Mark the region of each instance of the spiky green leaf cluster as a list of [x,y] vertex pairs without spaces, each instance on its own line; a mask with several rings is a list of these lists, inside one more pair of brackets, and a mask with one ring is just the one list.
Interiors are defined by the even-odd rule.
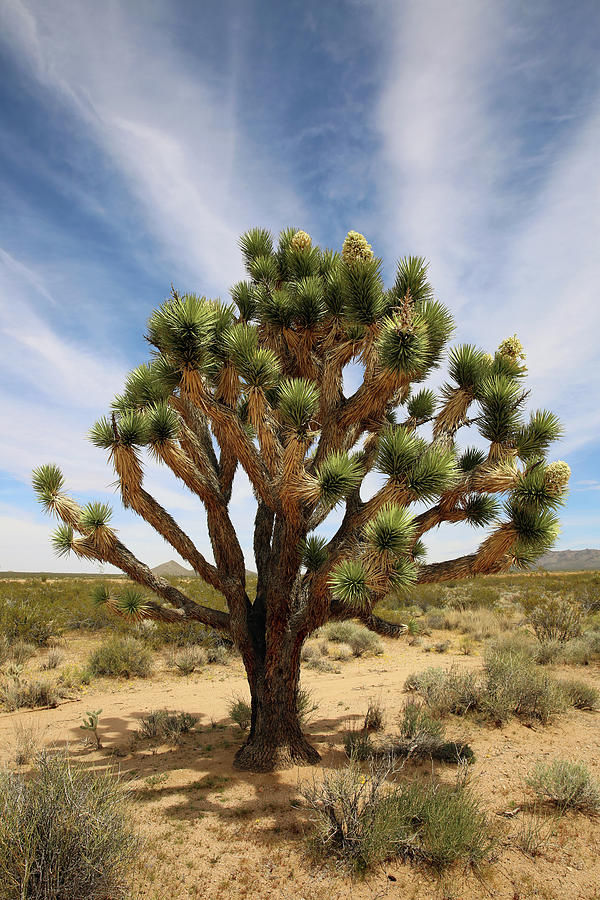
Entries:
[[385,505],[365,527],[364,532],[364,539],[367,546],[377,554],[385,554],[398,557],[408,552],[414,533],[413,517],[407,508],[394,505]]
[[341,501],[353,490],[359,487],[364,475],[364,471],[358,458],[345,453],[336,451],[330,454],[320,466],[316,474],[316,478],[319,486],[321,501],[326,505],[334,505]]
[[329,581],[331,593],[335,598],[350,608],[361,609],[367,606],[370,593],[367,572],[360,560],[342,560],[332,571]]
[[423,422],[431,418],[434,414],[436,406],[436,397],[434,391],[424,388],[409,398],[406,405],[409,416],[419,422]]
[[328,554],[327,547],[327,540],[321,536],[315,535],[309,535],[303,542],[301,547],[302,563],[306,568],[308,572],[315,572],[324,564],[327,559]]
[[279,398],[278,409],[284,423],[298,432],[304,431],[307,427],[318,409],[319,401],[319,388],[315,383],[305,379],[286,379],[279,384]]
[[378,352],[381,363],[385,368],[393,372],[406,375],[421,373],[427,367],[429,347],[427,324],[423,318],[417,315],[413,316],[409,322],[404,322],[400,314],[388,318],[383,324],[378,344]]
[[64,489],[64,478],[60,469],[56,464],[45,464],[34,469],[32,473],[32,484],[40,502],[44,508],[46,512],[52,512],[54,502],[56,498]]
[[93,532],[100,528],[107,526],[112,516],[112,510],[108,504],[97,502],[90,502],[83,507],[80,520],[82,529],[87,532]]

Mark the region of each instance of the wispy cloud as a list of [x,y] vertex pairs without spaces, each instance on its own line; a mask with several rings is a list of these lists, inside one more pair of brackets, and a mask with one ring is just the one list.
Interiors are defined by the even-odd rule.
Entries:
[[596,338],[600,324],[600,308],[594,298],[600,275],[600,264],[595,246],[600,228],[600,189],[597,177],[597,148],[600,143],[600,71],[585,111],[579,108],[567,132],[549,148],[541,143],[537,155],[524,147],[523,129],[533,99],[518,89],[523,78],[532,90],[541,89],[540,106],[549,117],[544,90],[552,85],[544,46],[532,47],[526,24],[516,29],[511,4],[485,5],[472,0],[451,4],[428,0],[398,8],[394,50],[376,119],[382,135],[381,189],[385,197],[391,240],[432,258],[432,278],[442,298],[458,313],[459,339],[475,340],[492,350],[503,337],[517,331],[528,353],[532,407],[546,405],[560,413],[568,432],[560,452],[568,454],[599,438],[600,418],[594,386],[600,384],[600,355]]
[[[275,224],[302,217],[304,207],[288,184],[269,182],[269,172],[274,160],[242,133],[236,118],[236,99],[230,79],[216,77],[209,71],[190,71],[189,60],[171,43],[165,41],[161,25],[170,23],[168,4],[156,3],[153,16],[139,18],[138,11],[126,4],[112,4],[110,16],[105,8],[84,4],[77,6],[59,0],[50,7],[33,3],[34,17],[20,0],[8,0],[15,41],[19,41],[35,73],[77,111],[82,122],[124,176],[142,216],[145,227],[157,240],[184,280],[199,279],[201,290],[222,291],[241,274],[237,237],[242,229],[258,222]],[[231,19],[230,64],[235,71],[241,43],[234,14]]]

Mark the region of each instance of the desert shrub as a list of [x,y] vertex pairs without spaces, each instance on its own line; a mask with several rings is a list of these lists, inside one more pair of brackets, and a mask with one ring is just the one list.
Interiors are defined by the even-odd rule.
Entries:
[[367,654],[380,655],[383,651],[383,646],[378,636],[362,625],[349,620],[338,622],[330,622],[319,631],[325,638],[333,643],[343,643],[349,645],[354,655],[358,657]]
[[503,654],[511,654],[535,660],[540,648],[539,642],[528,632],[524,630],[520,630],[509,634],[504,635],[493,642],[490,647],[490,652],[497,652]]
[[445,610],[436,610],[434,609],[427,613],[425,619],[426,625],[428,629],[439,630],[449,629],[452,627],[449,623],[450,621]]
[[545,673],[538,670],[532,660],[519,654],[496,649],[487,653],[483,672],[465,672],[453,667],[447,670],[433,667],[409,676],[405,683],[405,690],[414,691],[423,698],[433,716],[464,715],[470,712],[477,712],[485,718],[499,725],[504,724],[513,714],[527,722],[538,721],[546,725],[567,708],[567,702],[559,683]]
[[302,646],[301,653],[301,660],[306,662],[307,661],[315,658],[321,655],[319,647],[316,642],[307,642]]
[[543,595],[535,605],[529,609],[526,617],[528,622],[532,627],[536,636],[541,643],[554,642],[563,643],[580,635],[584,618],[584,610],[570,599],[562,599],[558,597]]
[[55,649],[51,649],[48,654],[46,658],[41,664],[41,670],[53,670],[57,668],[63,660],[63,656],[59,650]]
[[445,729],[443,723],[433,717],[428,709],[422,704],[409,701],[404,706],[400,719],[400,733],[402,738],[410,740],[423,734],[439,743],[443,738]]
[[203,648],[207,664],[213,664],[226,665],[230,662],[231,654],[225,645],[221,643],[216,643],[212,644],[208,644]]
[[247,731],[251,723],[251,704],[240,696],[232,698],[228,705],[228,714],[235,724],[237,724],[242,732]]
[[433,645],[433,648],[436,653],[443,654],[447,652],[450,646],[450,641],[446,640],[447,641],[438,642]]
[[498,591],[482,582],[474,581],[473,582],[452,588],[446,588],[445,597],[445,604],[449,609],[466,610],[483,608],[492,609],[496,604],[498,600]]
[[[165,646],[185,647],[199,645],[204,647],[215,644],[223,644],[218,633],[209,627],[198,622],[164,623],[154,622],[150,623],[142,622],[137,628],[140,639],[155,649]],[[151,624],[151,628],[146,627]]]
[[330,656],[333,660],[340,661],[345,661],[349,659],[354,655],[352,649],[347,643],[335,643],[330,652]]
[[194,645],[190,645],[185,647],[175,654],[170,661],[171,666],[179,672],[179,674],[186,676],[201,668],[206,662],[206,656],[204,652],[200,647]]
[[541,665],[554,665],[560,663],[564,658],[564,644],[557,641],[547,641],[539,644],[534,656],[535,662]]
[[405,682],[405,690],[417,692],[423,697],[428,706],[431,713],[436,716],[445,716],[451,714],[464,715],[471,709],[476,709],[480,706],[481,694],[481,677],[478,673],[461,671],[454,667],[448,670],[435,667],[431,667],[421,672],[410,675]]
[[29,707],[33,708],[46,707],[56,707],[61,699],[61,693],[54,682],[43,680],[27,681],[16,675],[5,680],[0,687],[0,701],[8,711],[14,711],[21,708]]
[[565,662],[572,665],[590,665],[591,663],[600,661],[600,631],[589,631],[564,645],[563,656]]
[[0,772],[0,894],[8,900],[78,900],[84,896],[89,900],[114,900],[127,895],[130,869],[138,853],[139,843],[130,824],[121,781],[113,774],[88,771],[72,764],[65,754],[39,756],[27,777],[16,773]]
[[38,750],[39,744],[39,731],[32,723],[28,722],[16,721],[14,728],[14,760],[17,766],[25,765],[31,761],[35,756]]
[[338,674],[342,671],[338,667],[334,666],[328,659],[322,656],[317,657],[312,657],[307,660],[306,664],[306,668],[318,671]]
[[474,649],[474,641],[470,636],[466,635],[461,638],[459,644],[459,648],[461,653],[466,656],[471,655]]
[[547,847],[555,832],[555,824],[552,820],[548,822],[548,817],[540,812],[538,804],[534,804],[533,808],[529,814],[525,814],[521,819],[513,840],[517,848],[527,855],[533,858],[541,855],[543,849]]
[[51,638],[58,637],[60,632],[51,614],[42,603],[33,601],[30,596],[22,600],[16,597],[6,598],[0,603],[0,632],[6,637],[9,642],[23,641],[38,646],[46,646]]
[[10,655],[10,645],[8,640],[6,636],[0,633],[0,666],[1,668],[8,659],[9,659]]
[[92,674],[89,668],[71,664],[64,667],[58,677],[59,684],[66,690],[79,690],[90,683],[92,678]]
[[17,665],[23,665],[36,654],[36,647],[34,644],[20,640],[13,642],[9,652],[12,659]]
[[600,786],[592,777],[586,766],[582,764],[571,762],[565,759],[556,759],[548,764],[538,763],[525,779],[526,784],[531,788],[539,800],[550,802],[562,810],[572,809],[592,814],[600,814]]
[[384,711],[380,705],[376,703],[370,703],[365,715],[363,729],[369,732],[379,732],[383,730],[385,722],[385,715]]
[[365,870],[384,860],[396,857],[417,859],[439,870],[459,861],[468,864],[475,864],[491,856],[492,844],[488,819],[462,777],[455,785],[444,785],[433,782],[410,781],[393,787],[388,780],[392,764],[388,761],[381,761],[372,765],[365,776],[354,762],[344,769],[325,773],[322,784],[303,789],[303,795],[313,814],[315,830],[311,843],[327,854],[333,853],[356,870]]
[[170,711],[166,708],[152,711],[140,719],[140,734],[147,738],[164,738],[177,741],[181,736],[190,732],[197,722],[198,718],[186,712],[180,712]]
[[373,759],[377,754],[377,750],[372,741],[370,733],[363,728],[354,728],[345,732],[343,739],[343,744],[346,755],[350,760],[361,761]]
[[575,708],[592,710],[598,708],[598,704],[600,693],[596,688],[581,680],[575,679],[570,679],[560,682],[562,688],[566,696],[568,704]]
[[517,654],[495,652],[488,653],[485,663],[485,671],[486,683],[480,707],[486,716],[499,724],[503,723],[513,714],[527,722],[538,721],[545,725],[550,722],[566,708],[565,698],[559,684],[544,672],[540,672],[530,660]]
[[306,727],[309,723],[314,712],[318,711],[318,706],[311,692],[307,689],[299,688],[297,696],[297,710],[299,721],[302,727]]
[[92,675],[99,676],[124,677],[148,677],[152,669],[152,655],[149,649],[135,638],[114,636],[107,639],[92,652],[88,661],[88,667]]

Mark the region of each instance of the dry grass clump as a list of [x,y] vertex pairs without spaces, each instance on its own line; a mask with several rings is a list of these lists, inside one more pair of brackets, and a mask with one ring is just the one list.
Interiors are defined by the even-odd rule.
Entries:
[[18,640],[11,645],[9,652],[9,657],[13,660],[16,665],[23,665],[36,654],[36,647],[34,644],[20,640]]
[[333,660],[342,662],[348,660],[354,656],[351,645],[341,642],[334,644],[330,652],[330,655]]
[[378,636],[364,626],[352,621],[343,621],[339,622],[331,622],[319,629],[319,634],[332,643],[347,644],[351,649],[353,655],[359,657],[366,655],[381,655],[383,651],[383,646]]
[[251,704],[242,697],[236,696],[229,701],[228,708],[228,714],[235,724],[237,724],[242,732],[246,732],[250,726],[251,722]]
[[106,640],[93,650],[88,661],[88,667],[92,675],[98,676],[121,677],[129,678],[134,677],[147,678],[152,672],[152,654],[146,646],[135,638],[113,636]]
[[423,782],[417,780],[394,784],[388,780],[394,774],[392,762],[383,760],[372,764],[365,774],[355,762],[340,770],[325,772],[322,783],[303,788],[302,794],[313,816],[314,831],[310,838],[312,849],[328,855],[333,853],[355,871],[363,871],[391,858],[414,859],[440,871],[457,862],[474,865],[490,857],[492,850],[491,830],[487,817],[463,776],[453,785],[440,784],[432,780]]
[[555,596],[549,596],[543,594],[534,605],[528,608],[527,619],[540,643],[553,642],[564,643],[580,635],[586,613],[580,604],[575,603],[573,599],[565,599]]
[[600,692],[596,688],[581,680],[577,679],[568,679],[560,682],[562,688],[567,698],[569,705],[575,708],[591,710],[597,709],[599,704]]
[[502,726],[513,715],[527,722],[538,721],[546,725],[567,708],[569,701],[559,682],[537,669],[534,662],[528,657],[507,650],[494,649],[487,654],[483,670],[476,672],[465,672],[453,667],[447,670],[433,667],[412,675],[405,681],[405,689],[417,692],[423,699],[434,716],[463,715],[477,712],[481,717]]
[[449,763],[472,763],[475,757],[470,746],[464,742],[448,741],[445,735],[445,726],[440,720],[434,717],[425,705],[409,701],[405,705],[400,718],[399,736],[375,745],[365,724],[362,728],[348,730],[344,736],[344,749],[349,759],[356,761],[383,759],[411,759],[415,760],[432,759]]
[[15,711],[22,708],[56,707],[63,696],[62,692],[54,681],[46,680],[40,680],[28,681],[22,678],[20,672],[13,672],[0,686],[0,701],[8,711]]
[[19,766],[28,764],[36,754],[38,750],[40,742],[40,738],[39,729],[31,723],[16,721],[14,728],[14,763]]
[[65,754],[42,755],[36,759],[32,771],[26,775],[0,771],[0,885],[2,898],[25,900],[114,900],[127,897],[130,869],[138,854],[139,844],[129,820],[123,785],[119,778],[109,773],[92,772],[73,765]]
[[448,609],[432,610],[424,617],[428,629],[456,631],[464,635],[468,635],[476,641],[485,641],[497,637],[504,631],[510,630],[515,627],[509,618],[500,616],[495,612],[486,608],[478,608],[474,609]]
[[569,761],[565,759],[555,759],[550,764],[538,763],[524,781],[533,791],[539,800],[549,802],[562,810],[572,809],[594,815],[600,814],[600,786],[593,778],[585,765]]
[[152,711],[140,719],[140,733],[143,738],[162,738],[177,742],[184,734],[188,734],[197,723],[198,718],[186,712],[180,712],[170,711],[166,708]]
[[191,645],[185,647],[178,652],[172,655],[169,661],[170,667],[174,669],[182,675],[186,676],[191,674],[204,666],[207,661],[205,651],[197,646]]
[[[229,701],[228,708],[229,716],[242,732],[247,731],[251,723],[251,704],[246,700],[239,696],[235,696]],[[309,723],[312,717],[313,713],[317,711],[318,705],[315,701],[312,693],[308,690],[300,688],[297,694],[297,711],[300,725],[305,728]]]
[[58,650],[54,648],[49,651],[49,652],[45,660],[41,663],[40,668],[43,670],[47,671],[56,669],[63,662],[63,654]]

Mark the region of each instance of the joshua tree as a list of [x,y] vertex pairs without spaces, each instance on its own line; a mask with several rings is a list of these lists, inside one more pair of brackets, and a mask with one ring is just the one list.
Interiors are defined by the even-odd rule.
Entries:
[[[171,622],[196,621],[227,633],[241,653],[251,690],[252,716],[249,736],[235,758],[240,769],[267,770],[279,765],[316,761],[319,755],[303,736],[297,716],[300,652],[306,637],[327,621],[355,617],[380,634],[395,636],[403,629],[376,617],[373,606],[391,590],[409,591],[413,583],[446,581],[526,565],[551,546],[559,528],[554,512],[564,497],[570,470],[564,462],[546,463],[544,455],[561,430],[553,413],[537,410],[524,422],[523,350],[516,336],[503,341],[493,357],[470,345],[455,346],[447,355],[449,379],[438,394],[419,385],[440,363],[454,325],[449,310],[434,298],[423,258],[403,258],[390,290],[382,282],[381,265],[363,235],[350,231],[340,254],[313,246],[309,234],[295,229],[283,230],[276,247],[268,231],[253,228],[239,241],[249,277],[230,290],[235,305],[175,291],[149,318],[147,334],[153,357],[130,373],[109,414],[91,428],[91,442],[109,451],[124,503],[154,527],[201,578],[224,596],[227,612],[200,605],[138,560],[110,528],[110,508],[100,502],[81,506],[64,492],[61,471],[52,464],[35,470],[33,482],[42,504],[63,522],[52,537],[57,552],[113,564],[146,590],[129,589],[114,598],[106,590],[99,597],[121,615]],[[144,489],[142,457],[144,450],[169,467],[204,506],[214,562],[205,558],[165,509]],[[255,599],[247,593],[245,559],[228,510],[237,467],[247,474],[255,494],[254,551],[257,585]],[[465,521],[490,530],[474,554],[426,565],[422,536],[442,523]],[[380,487],[369,497],[361,496],[361,483],[370,472],[380,473]],[[477,435],[478,446],[457,450],[457,433],[464,428]],[[340,510],[330,539],[318,535],[318,529],[335,510]],[[347,392],[346,381],[361,381],[355,392]]]

